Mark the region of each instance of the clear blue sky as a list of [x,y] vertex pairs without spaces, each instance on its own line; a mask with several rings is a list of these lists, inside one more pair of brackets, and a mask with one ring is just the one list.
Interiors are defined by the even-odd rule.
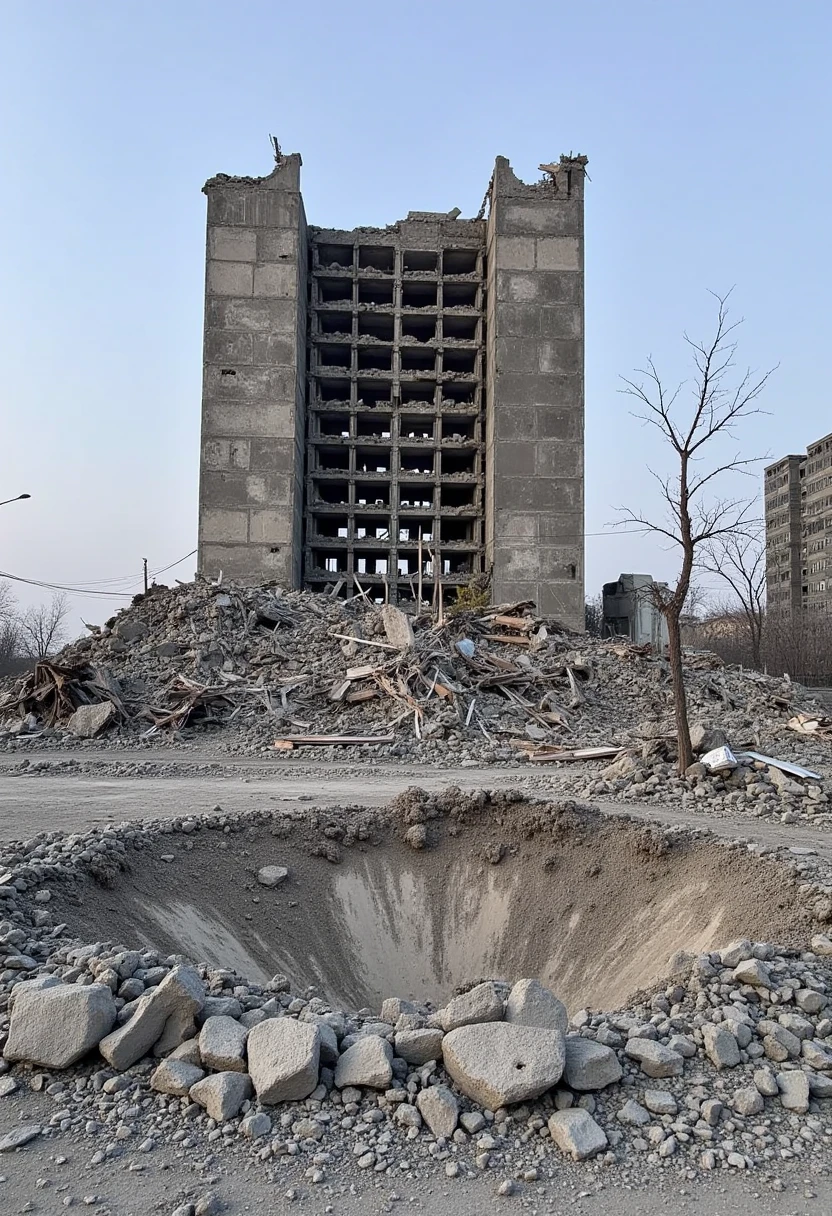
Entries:
[[[205,178],[217,172],[259,175],[270,170],[269,132],[303,156],[303,193],[311,222],[346,226],[389,223],[413,209],[479,209],[496,154],[506,155],[519,175],[535,181],[538,164],[569,150],[590,155],[586,211],[587,305],[587,531],[602,531],[617,504],[652,505],[643,465],[663,459],[618,392],[618,379],[652,353],[671,378],[687,370],[680,332],[705,333],[713,310],[706,290],[735,287],[735,309],[745,316],[740,357],[758,368],[781,364],[763,403],[770,415],[745,431],[749,451],[781,455],[832,431],[830,315],[830,65],[832,10],[830,3],[585,1],[578,3],[331,3],[97,2],[1,2],[4,64],[0,85],[2,416],[0,499],[25,490],[33,500],[0,509],[0,568],[35,579],[86,583],[166,564],[195,547],[201,359]],[[673,558],[637,536],[587,539],[587,590],[626,569],[673,575]],[[118,601],[74,601],[73,620],[102,620]],[[191,577],[193,558],[173,573]]]

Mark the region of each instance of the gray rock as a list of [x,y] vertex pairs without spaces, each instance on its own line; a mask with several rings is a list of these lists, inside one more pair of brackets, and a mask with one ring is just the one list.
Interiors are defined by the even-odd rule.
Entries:
[[0,1098],[9,1096],[18,1089],[18,1084],[15,1078],[10,1075],[0,1076]]
[[318,1085],[320,1050],[320,1034],[316,1025],[297,1022],[290,1018],[273,1018],[259,1024],[250,1031],[247,1044],[249,1072],[259,1099],[262,1103],[270,1105],[285,1101],[296,1101],[308,1097]]
[[730,1067],[735,1067],[740,1064],[740,1049],[736,1037],[728,1030],[713,1023],[705,1023],[702,1029],[704,1047],[707,1055],[718,1071]]
[[807,1074],[799,1070],[777,1073],[777,1082],[781,1103],[784,1109],[803,1114],[808,1110],[810,1093],[809,1086],[809,1080]]
[[442,1051],[443,1031],[435,1029],[402,1030],[396,1034],[394,1039],[396,1055],[413,1065],[420,1065],[432,1060],[439,1061],[442,1057]]
[[640,1127],[648,1124],[651,1120],[649,1112],[641,1105],[636,1101],[630,1098],[617,1113],[617,1117],[618,1121],[628,1126]]
[[498,1021],[503,1018],[504,1008],[503,1001],[494,983],[486,982],[451,1000],[440,1012],[441,1027],[446,1033],[468,1025]]
[[766,965],[755,957],[741,962],[735,967],[733,977],[736,982],[757,987],[771,988],[771,982],[770,972]]
[[667,1046],[685,1059],[692,1058],[696,1055],[696,1043],[688,1036],[680,1034],[676,1034],[671,1036],[668,1040]]
[[438,1085],[422,1089],[417,1096],[416,1104],[422,1118],[434,1136],[450,1139],[456,1128],[459,1116],[459,1105],[454,1095],[446,1086]]
[[268,888],[272,888],[276,887],[280,884],[288,877],[289,871],[285,866],[269,865],[259,869],[257,876],[257,880],[260,885]]
[[185,1041],[173,1050],[167,1058],[170,1060],[180,1060],[200,1068],[202,1067],[202,1061],[199,1049],[199,1043],[198,1038],[193,1038]]
[[272,1127],[272,1120],[263,1112],[250,1114],[243,1119],[240,1125],[240,1129],[243,1135],[250,1139],[258,1139],[270,1134]]
[[117,623],[113,629],[113,634],[117,637],[126,642],[130,642],[144,638],[148,632],[148,626],[141,620],[125,620]]
[[770,1097],[777,1096],[779,1091],[776,1076],[767,1068],[755,1070],[753,1076],[754,1084],[761,1095]]
[[710,724],[697,723],[690,727],[691,750],[696,754],[704,754],[721,747],[730,745],[728,738],[723,730]]
[[111,989],[103,984],[80,985],[56,983],[45,986],[35,983],[20,983],[14,990],[14,1002],[8,1035],[3,1054],[8,1061],[23,1060],[46,1068],[64,1069],[77,1062],[90,1051],[109,1033],[116,1019],[116,1010]]
[[97,704],[81,706],[71,715],[66,724],[67,728],[75,737],[83,739],[91,739],[97,735],[118,715],[114,703],[107,701]]
[[402,1126],[409,1128],[420,1128],[422,1124],[422,1118],[416,1106],[406,1102],[402,1102],[396,1107],[393,1117],[394,1121]]
[[313,1024],[318,1028],[320,1039],[320,1063],[325,1066],[335,1066],[339,1057],[339,1050],[337,1036],[333,1027],[323,1020],[317,1019]]
[[35,1124],[27,1124],[18,1127],[0,1137],[0,1152],[10,1151],[22,1147],[40,1135],[42,1131],[42,1126]]
[[676,1116],[678,1106],[675,1097],[670,1093],[664,1090],[644,1090],[644,1105],[652,1114]]
[[414,645],[414,634],[410,619],[404,612],[392,605],[386,604],[379,609],[381,620],[389,643],[403,650],[410,648]]
[[199,1035],[199,1049],[202,1061],[206,1068],[215,1071],[233,1071],[246,1072],[245,1053],[249,1031],[237,1021],[232,1018],[224,1016],[209,1017],[204,1023]]
[[683,1058],[681,1054],[655,1041],[641,1038],[632,1038],[627,1041],[624,1049],[627,1055],[639,1062],[644,1073],[651,1078],[658,1079],[679,1076],[683,1073]]
[[505,1008],[505,1022],[526,1026],[534,1026],[557,1031],[565,1035],[568,1024],[568,1014],[565,1006],[556,996],[534,979],[520,979],[511,989]]
[[130,1067],[161,1042],[171,1050],[189,1036],[187,1032],[194,1024],[194,1019],[204,1003],[204,989],[198,973],[191,967],[181,965],[175,967],[158,986],[150,990],[135,1002],[136,1010],[130,1020],[102,1040],[99,1045],[100,1052],[111,1066],[121,1071]]
[[235,997],[215,997],[207,996],[198,1019],[202,1022],[213,1016],[226,1016],[239,1019],[243,1011],[241,1003]]
[[417,1006],[411,1002],[400,998],[387,998],[382,1004],[380,1015],[380,1021],[394,1025],[396,1024],[399,1018],[405,1015],[414,1015],[418,1013]]
[[808,1074],[810,1093],[813,1098],[825,1099],[832,1097],[832,1077],[825,1075],[813,1073]]
[[253,1090],[251,1077],[244,1073],[226,1071],[213,1074],[197,1082],[189,1091],[192,1100],[205,1108],[209,1116],[219,1124],[237,1116],[243,1103],[252,1095]]
[[203,1079],[205,1075],[204,1069],[183,1060],[169,1057],[159,1064],[152,1074],[150,1082],[151,1088],[158,1092],[178,1096],[184,1096],[188,1094],[191,1087]]
[[571,1156],[574,1161],[581,1161],[594,1156],[606,1148],[608,1143],[605,1133],[588,1112],[580,1107],[555,1112],[547,1121],[550,1135],[561,1151]]
[[811,1040],[807,1039],[802,1042],[801,1051],[802,1057],[811,1068],[823,1071],[832,1070],[832,1052],[827,1048]]
[[496,1110],[502,1106],[535,1098],[557,1083],[562,1074],[565,1061],[565,1038],[557,1031],[514,1025],[503,1022],[492,1022],[475,1025],[468,1025],[449,1032],[443,1041],[443,1059],[445,1069],[463,1093],[487,1109]]
[[377,1035],[368,1035],[362,1037],[345,1051],[339,1058],[335,1071],[334,1081],[337,1088],[352,1087],[366,1087],[384,1090],[389,1087],[392,1076],[392,1049],[387,1040]]
[[720,952],[720,959],[724,967],[735,968],[739,963],[752,957],[752,942],[748,939],[737,939]]
[[732,1103],[733,1109],[739,1114],[746,1117],[761,1114],[764,1109],[764,1099],[756,1087],[750,1086],[738,1090],[734,1095]]
[[592,1091],[602,1089],[621,1080],[623,1072],[615,1051],[589,1039],[574,1035],[565,1039],[565,1063],[563,1075],[567,1085],[574,1090],[583,1091]]

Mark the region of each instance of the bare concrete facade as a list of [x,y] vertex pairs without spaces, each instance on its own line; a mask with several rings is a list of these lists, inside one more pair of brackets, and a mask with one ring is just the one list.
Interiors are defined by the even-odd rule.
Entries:
[[766,468],[764,478],[766,541],[767,601],[770,608],[782,611],[830,612],[832,608],[832,435],[828,435],[809,446],[805,455],[789,455]]
[[208,216],[199,546],[200,571],[354,594],[359,586],[378,600],[406,603],[430,597],[439,578],[447,600],[464,584],[489,574],[495,601],[530,599],[574,627],[583,628],[583,193],[585,157],[561,158],[535,186],[519,181],[504,158],[498,158],[486,200],[488,215],[466,220],[456,213],[414,213],[387,228],[307,229],[300,189],[300,156],[282,157],[267,178],[214,177],[206,185]]

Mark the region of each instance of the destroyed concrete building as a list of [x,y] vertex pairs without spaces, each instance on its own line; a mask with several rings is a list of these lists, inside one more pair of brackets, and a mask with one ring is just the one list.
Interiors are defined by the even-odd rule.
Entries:
[[505,158],[498,158],[480,217],[418,211],[385,228],[332,229],[308,226],[300,190],[300,155],[280,155],[266,178],[215,176],[205,184],[208,212],[198,565],[200,572],[353,595],[361,588],[376,602],[430,601],[440,580],[446,603],[468,582],[480,586],[490,577],[493,602],[534,600],[540,612],[582,629],[584,612],[583,539],[584,322],[583,217],[585,157],[561,157],[533,186],[520,181]]
[[603,626],[604,636],[623,637],[638,645],[650,644],[656,653],[662,653],[668,642],[667,621],[656,604],[653,594],[653,587],[666,588],[667,584],[656,584],[651,575],[621,574],[617,581],[604,584],[602,596]]
[[829,612],[832,607],[832,433],[810,445],[805,454],[787,455],[765,469],[764,482],[767,602],[770,609],[782,612]]

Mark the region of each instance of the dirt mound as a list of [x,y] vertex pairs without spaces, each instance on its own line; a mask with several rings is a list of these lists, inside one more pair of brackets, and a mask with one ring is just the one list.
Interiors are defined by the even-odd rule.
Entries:
[[[87,941],[109,939],[196,959],[263,983],[283,971],[295,992],[310,988],[340,1009],[376,1008],[390,994],[440,1004],[458,989],[484,977],[510,981],[532,974],[559,994],[572,1011],[582,1007],[613,1008],[668,973],[668,961],[679,951],[696,955],[741,936],[805,945],[813,928],[793,880],[782,865],[716,842],[606,818],[572,804],[530,803],[507,796],[448,791],[437,799],[409,790],[385,813],[354,809],[208,820],[176,833],[131,829],[120,863],[70,886],[51,884],[53,903],[73,934]],[[257,877],[264,866],[287,866],[290,875],[271,889]],[[405,837],[414,823],[427,826],[425,848],[411,848]]]

